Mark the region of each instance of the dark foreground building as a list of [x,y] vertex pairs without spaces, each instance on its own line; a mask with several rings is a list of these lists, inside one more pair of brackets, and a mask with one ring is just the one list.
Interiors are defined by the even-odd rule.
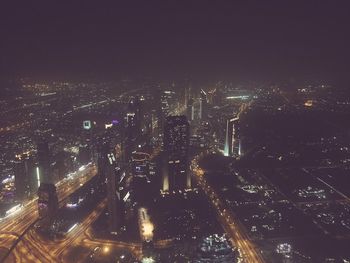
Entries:
[[45,221],[50,222],[54,217],[59,207],[58,204],[58,199],[55,185],[54,184],[42,183],[39,188],[38,191],[38,206],[39,218]]
[[167,169],[163,176],[163,184],[162,191],[167,192],[181,191],[186,189],[191,188],[191,182],[190,177],[188,173],[188,165],[189,143],[189,124],[187,120],[186,116],[168,116],[166,120],[164,128],[164,149]]

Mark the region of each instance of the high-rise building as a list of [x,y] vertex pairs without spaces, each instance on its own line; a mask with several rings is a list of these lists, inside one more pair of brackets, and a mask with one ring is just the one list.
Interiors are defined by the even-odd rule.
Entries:
[[206,93],[202,88],[200,92],[199,109],[199,119],[201,120],[205,120],[207,119],[208,111],[208,106],[207,95]]
[[153,95],[153,103],[155,108],[154,117],[157,121],[157,126],[156,131],[159,135],[162,131],[163,125],[163,117],[164,117],[162,109],[162,98],[161,93],[162,95],[162,91],[159,86],[153,91],[155,92]]
[[107,171],[106,167],[107,161],[107,155],[109,151],[109,146],[107,142],[106,143],[105,138],[98,138],[97,141],[96,145],[97,165],[98,175],[104,178],[106,177]]
[[17,156],[17,157],[14,163],[15,186],[16,192],[16,198],[19,200],[23,200],[28,197],[31,193],[32,188],[31,186],[32,182],[34,179],[34,169],[33,162],[28,155],[24,154],[23,155]]
[[191,87],[189,86],[185,88],[185,102],[184,104],[187,109],[187,107],[188,103],[191,96]]
[[222,92],[220,88],[221,87],[216,87],[215,90],[212,91],[212,104],[218,106],[222,104],[224,97]]
[[237,117],[233,117],[235,118],[231,118],[227,119],[226,124],[225,138],[224,155],[227,156],[233,156],[238,155],[239,144],[238,135],[237,130],[238,132],[238,122],[239,118]]
[[160,122],[159,115],[158,115],[156,110],[152,110],[151,115],[151,130],[150,137],[158,137],[161,132],[161,127],[160,129],[161,124]]
[[[81,151],[83,151],[85,156],[84,155],[85,160],[80,159],[79,162],[83,161],[84,162],[88,159],[89,159],[88,163],[89,161],[94,160],[95,154],[94,144],[93,142],[94,138],[95,126],[93,121],[89,120],[84,120],[83,123],[81,131],[81,139],[79,149],[79,158],[82,158]],[[87,150],[88,151],[90,152],[88,154]]]
[[53,180],[50,173],[50,153],[49,146],[47,141],[41,141],[37,143],[37,153],[38,169],[39,169],[38,173],[40,177],[39,179],[41,183],[53,183]]
[[170,116],[166,118],[164,130],[164,150],[166,157],[167,167],[166,171],[163,175],[163,191],[166,192],[166,191],[171,192],[191,188],[191,180],[188,171],[189,138],[189,124],[187,120],[186,116]]
[[187,117],[189,121],[193,121],[195,118],[195,107],[193,98],[190,98],[187,105],[186,112]]
[[112,149],[107,153],[106,173],[107,181],[106,187],[107,185],[108,212],[109,210],[109,229],[111,233],[118,233],[123,225],[125,210],[124,212],[124,207],[123,198],[121,190],[122,190],[121,184],[123,179],[122,175],[122,171],[115,154]]
[[57,211],[58,211],[59,206],[58,205],[58,199],[55,185],[50,183],[41,183],[39,188],[38,191],[38,208],[39,218],[48,226],[51,224]]
[[135,132],[136,126],[136,113],[131,111],[128,111],[126,114],[126,123],[127,129],[133,133]]
[[141,129],[142,127],[142,119],[143,119],[141,115],[141,103],[137,96],[136,98],[131,99],[128,105],[126,116],[126,127],[128,132],[128,136],[132,139],[138,138],[142,133]]
[[148,137],[152,135],[152,112],[148,112],[144,114],[143,119],[144,120],[143,123],[141,131],[143,132],[141,133],[148,136]]

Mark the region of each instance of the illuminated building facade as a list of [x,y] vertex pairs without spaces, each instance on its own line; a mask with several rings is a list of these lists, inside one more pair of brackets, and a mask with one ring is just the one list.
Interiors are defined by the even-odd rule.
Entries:
[[206,93],[202,88],[200,92],[199,109],[199,119],[201,120],[205,120],[207,119],[208,111],[208,104],[207,95]]
[[16,192],[16,197],[18,200],[22,200],[26,198],[31,194],[33,189],[32,188],[32,182],[35,178],[33,177],[35,176],[33,163],[29,156],[25,154],[22,155],[17,157],[14,163],[15,184]]
[[238,122],[239,118],[238,117],[234,117],[227,120],[226,123],[225,139],[224,154],[226,156],[235,156],[239,154],[240,150],[239,151],[240,145],[238,138]]
[[195,108],[194,101],[191,97],[188,101],[187,108],[186,107],[187,117],[189,121],[193,121],[195,118]]
[[131,140],[134,140],[141,136],[142,119],[141,112],[141,104],[140,100],[136,97],[136,98],[131,99],[128,105],[126,116],[126,126],[128,134],[128,138],[129,136]]
[[163,175],[163,185],[162,190],[165,192],[170,192],[188,189],[191,188],[191,180],[188,171],[189,138],[189,124],[187,120],[186,116],[170,116],[166,118],[164,130],[164,150],[166,157],[166,163],[167,168],[165,173]]
[[37,154],[38,168],[39,170],[37,174],[39,174],[40,178],[39,177],[40,182],[45,183],[52,183],[53,181],[50,172],[50,153],[49,146],[47,141],[42,141],[37,143]]
[[126,175],[121,166],[121,163],[114,149],[107,147],[110,145],[105,145],[106,153],[105,151],[106,156],[105,160],[107,185],[106,183],[107,191],[108,206],[109,216],[109,227],[110,233],[115,234],[119,232],[124,223],[125,211],[125,205],[124,203],[128,197],[124,197],[130,195],[129,193],[125,193],[123,185],[125,180],[124,179]]
[[89,120],[85,120],[84,122],[83,120],[83,128],[81,131],[81,139],[79,147],[79,155],[78,157],[80,162],[83,164],[91,161],[95,154],[95,150],[93,146],[93,141],[94,133],[96,128],[93,121]]

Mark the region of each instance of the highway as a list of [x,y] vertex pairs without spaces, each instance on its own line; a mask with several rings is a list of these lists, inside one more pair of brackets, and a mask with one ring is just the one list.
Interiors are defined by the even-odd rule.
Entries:
[[[128,250],[137,258],[141,258],[141,244],[135,243],[129,243],[114,241],[99,239],[94,239],[92,236],[90,226],[100,215],[104,210],[107,203],[107,198],[100,202],[97,206],[84,220],[84,221],[78,224],[70,231],[67,234],[63,239],[54,241],[48,240],[42,237],[33,229],[29,231],[18,245],[5,263],[10,263],[14,262],[18,263],[53,262],[72,262],[70,258],[71,248],[76,247],[82,247],[86,248],[86,251],[92,251],[95,247],[108,248],[108,252],[111,249],[123,249]],[[80,255],[80,260],[77,262],[83,262],[88,255],[87,253]]]
[[230,209],[226,209],[226,207],[223,202],[213,188],[207,182],[204,177],[204,170],[199,167],[198,162],[200,156],[196,156],[192,161],[191,165],[191,169],[193,177],[196,181],[198,185],[203,191],[206,195],[210,201],[212,205],[216,210],[218,217],[220,223],[227,234],[230,238],[230,241],[233,247],[237,247],[242,258],[243,262],[250,263],[261,263],[265,262],[261,254],[251,241],[250,241],[245,229],[238,220]]
[[[37,197],[28,202],[18,211],[4,219],[0,223],[0,239],[1,243],[0,248],[3,249],[9,249],[17,238],[20,235],[38,218],[37,203]],[[56,184],[57,190],[58,199],[60,203],[60,206],[64,205],[64,202],[67,197],[78,189],[93,177],[97,174],[97,167],[91,164],[82,169],[72,174],[71,179],[64,179]]]
[[6,262],[18,262],[16,263],[25,262],[57,262],[62,261],[60,258],[64,252],[66,252],[80,236],[82,236],[87,227],[89,227],[92,222],[97,219],[97,218],[103,210],[108,200],[104,199],[97,207],[84,221],[77,225],[70,231],[64,239],[55,241],[45,239],[38,235],[36,231],[32,229],[25,235],[21,242],[17,245],[8,261]]

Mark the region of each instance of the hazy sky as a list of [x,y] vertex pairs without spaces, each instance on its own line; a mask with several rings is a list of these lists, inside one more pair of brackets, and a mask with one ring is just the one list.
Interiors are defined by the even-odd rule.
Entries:
[[121,74],[135,74],[159,76],[191,76],[197,78],[212,77],[210,78],[273,79],[296,77],[304,77],[346,79],[350,68],[350,6],[349,1],[222,1],[105,1],[101,0],[91,1],[72,0],[68,1],[29,0],[23,1],[10,0],[1,2],[0,11],[0,74],[6,76],[10,74],[43,77],[82,77],[86,76],[105,77],[117,76]]

